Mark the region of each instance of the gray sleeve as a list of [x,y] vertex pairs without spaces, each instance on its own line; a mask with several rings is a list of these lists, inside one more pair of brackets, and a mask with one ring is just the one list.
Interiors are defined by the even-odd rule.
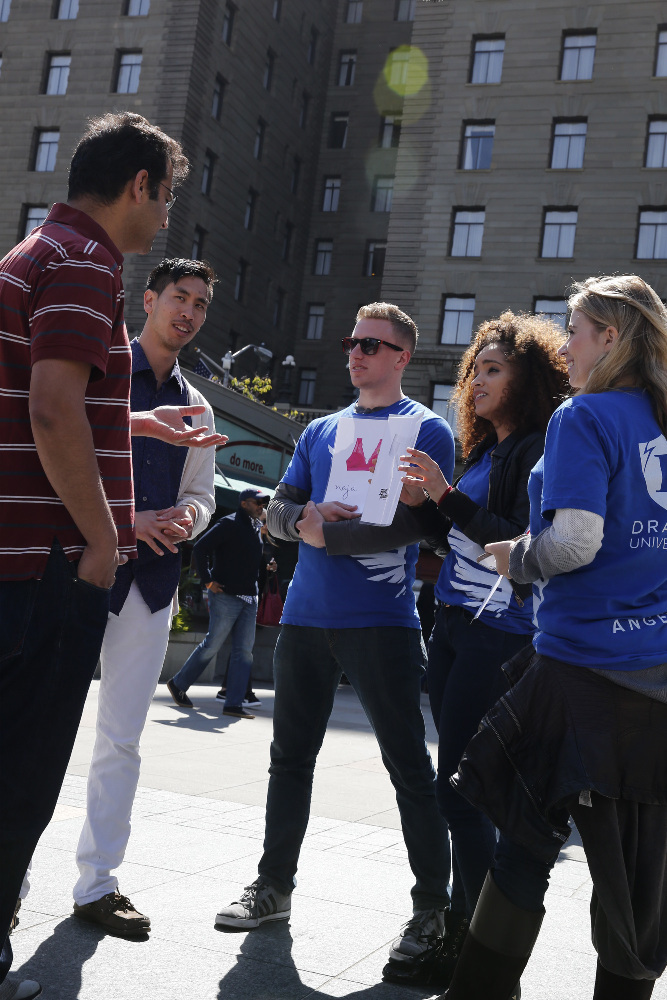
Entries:
[[424,532],[418,519],[409,506],[399,502],[396,513],[391,525],[381,526],[361,523],[359,519],[324,523],[323,530],[327,555],[365,555],[387,551],[420,541],[424,536]]
[[277,487],[274,496],[267,507],[267,526],[270,533],[273,537],[289,541],[300,541],[300,536],[295,526],[309,498],[305,490],[280,482]]
[[601,546],[603,538],[604,518],[590,511],[574,509],[560,509],[555,512],[553,523],[536,537],[524,536],[513,544],[510,551],[509,568],[510,578],[520,584],[529,583],[541,578],[548,579],[556,575],[566,573],[591,563]]

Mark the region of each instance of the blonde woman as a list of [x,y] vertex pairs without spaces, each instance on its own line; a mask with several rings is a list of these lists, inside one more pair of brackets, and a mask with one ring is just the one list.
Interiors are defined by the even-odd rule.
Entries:
[[447,1000],[507,1000],[528,960],[540,927],[548,878],[573,817],[581,835],[594,885],[591,909],[593,942],[599,952],[594,1000],[646,1000],[667,964],[667,570],[664,548],[667,532],[667,310],[654,290],[637,276],[593,277],[573,287],[568,341],[562,349],[576,395],[559,406],[548,426],[544,457],[530,475],[531,534],[519,541],[488,544],[500,572],[519,583],[533,582],[538,599],[535,653],[505,665],[512,688],[488,713],[460,763],[453,785],[498,826],[501,836],[449,991]]

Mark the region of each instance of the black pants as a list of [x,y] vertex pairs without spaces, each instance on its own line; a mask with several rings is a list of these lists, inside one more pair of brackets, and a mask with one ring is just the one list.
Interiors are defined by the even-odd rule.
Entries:
[[109,611],[109,592],[76,578],[76,565],[68,562],[59,544],[54,543],[42,580],[0,581],[0,943],[0,984],[11,967],[12,954],[8,931],[25,871],[39,839],[52,816],[71,753],[90,683],[98,660]]

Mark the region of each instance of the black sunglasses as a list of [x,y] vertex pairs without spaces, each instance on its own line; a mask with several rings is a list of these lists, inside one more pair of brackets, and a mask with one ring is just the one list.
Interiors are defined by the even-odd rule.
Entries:
[[342,339],[342,347],[345,354],[349,355],[356,346],[360,347],[363,354],[369,356],[375,355],[378,351],[379,347],[383,344],[398,352],[402,352],[404,348],[383,340],[371,337],[359,338],[349,336]]

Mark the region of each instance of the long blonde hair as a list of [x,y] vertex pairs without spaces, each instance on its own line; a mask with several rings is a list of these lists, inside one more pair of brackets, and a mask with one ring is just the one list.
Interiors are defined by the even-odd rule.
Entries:
[[631,385],[645,389],[651,397],[654,413],[663,434],[667,435],[667,309],[655,291],[638,275],[592,277],[571,287],[568,302],[569,310],[579,309],[602,331],[610,326],[618,330],[618,337],[610,350],[596,361],[580,393],[599,393]]

